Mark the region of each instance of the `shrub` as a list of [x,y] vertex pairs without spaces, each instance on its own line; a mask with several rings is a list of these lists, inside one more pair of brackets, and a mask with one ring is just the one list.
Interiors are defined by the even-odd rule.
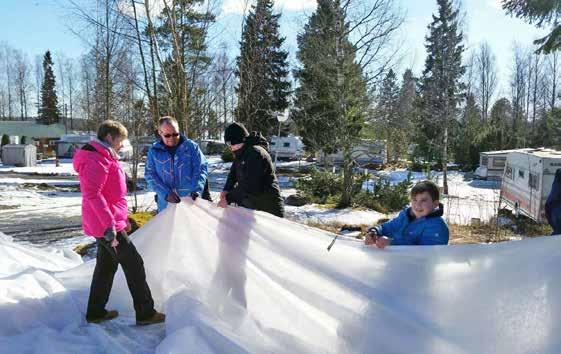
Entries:
[[353,203],[356,206],[360,206],[375,210],[384,213],[386,213],[400,210],[409,203],[409,191],[412,185],[411,180],[411,175],[409,172],[407,179],[395,185],[391,185],[389,181],[382,179],[378,180],[374,188],[374,192],[366,191],[361,191],[354,196]]
[[9,136],[7,134],[3,134],[5,135],[2,135],[1,143],[0,144],[1,146],[9,144],[10,142]]
[[340,175],[329,172],[312,169],[310,177],[298,179],[295,183],[295,187],[300,193],[309,198],[311,202],[325,204],[328,200],[333,201],[333,197],[337,197],[341,195],[343,188],[343,181]]

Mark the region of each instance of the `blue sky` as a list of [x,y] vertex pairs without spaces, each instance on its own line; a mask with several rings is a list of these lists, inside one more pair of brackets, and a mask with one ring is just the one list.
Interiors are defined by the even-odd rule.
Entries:
[[[47,48],[56,53],[61,52],[67,57],[77,57],[85,52],[86,45],[67,28],[77,23],[69,10],[64,7],[68,0],[0,0],[0,42],[5,42],[14,48],[24,50],[31,57],[43,54]],[[532,40],[545,32],[518,19],[507,16],[500,6],[500,0],[463,0],[463,8],[467,15],[465,30],[467,48],[477,47],[481,41],[486,40],[490,45],[497,58],[497,63],[503,94],[507,94],[506,86],[510,71],[513,44],[515,40],[524,45],[530,45]],[[395,0],[406,13],[406,21],[401,31],[401,38],[403,45],[403,58],[400,68],[412,67],[416,75],[422,71],[425,57],[424,40],[432,15],[436,10],[436,0]],[[277,0],[277,9],[282,10],[281,33],[287,37],[286,46],[293,54],[296,49],[295,37],[305,22],[307,16],[314,10],[315,4],[314,0]],[[232,50],[236,48],[241,29],[240,0],[224,0],[222,6],[223,12],[219,17],[219,33],[214,40],[216,44],[226,42]]]

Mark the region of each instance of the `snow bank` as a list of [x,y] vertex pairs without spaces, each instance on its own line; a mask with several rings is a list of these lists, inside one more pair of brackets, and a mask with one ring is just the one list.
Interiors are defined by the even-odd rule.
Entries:
[[[132,302],[122,275],[118,273],[109,307],[117,309],[125,316],[103,325],[85,325],[83,318],[93,263],[89,262],[63,272],[51,273],[73,266],[50,256],[1,241],[0,259],[8,258],[13,263],[37,264],[22,275],[13,272],[0,278],[0,308],[10,321],[0,321],[0,352],[38,351],[42,353],[105,352],[133,353],[154,351],[158,353],[535,353],[560,353],[561,285],[556,271],[561,265],[561,237],[548,237],[501,244],[419,247],[390,247],[385,250],[364,247],[362,243],[346,239],[339,240],[329,253],[325,250],[333,235],[268,215],[239,208],[220,209],[200,199],[195,204],[188,199],[160,214],[132,236],[144,259],[150,285],[157,304],[168,314],[164,337],[160,325],[146,329],[133,326]],[[42,305],[27,322],[14,325],[15,314],[25,310],[29,301]],[[33,289],[10,296],[3,295],[12,286]]]

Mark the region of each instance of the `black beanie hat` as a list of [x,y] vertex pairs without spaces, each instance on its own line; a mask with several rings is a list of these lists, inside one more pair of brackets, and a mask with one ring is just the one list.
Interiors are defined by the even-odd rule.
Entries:
[[243,124],[236,122],[234,122],[227,127],[224,134],[224,139],[226,143],[230,143],[232,145],[243,143],[245,139],[249,134]]

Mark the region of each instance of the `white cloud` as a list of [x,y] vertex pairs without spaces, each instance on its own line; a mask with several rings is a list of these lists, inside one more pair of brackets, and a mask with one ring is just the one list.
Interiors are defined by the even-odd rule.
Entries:
[[[316,0],[277,0],[274,5],[275,11],[298,11],[316,8]],[[251,5],[255,2],[251,0],[225,0],[222,7],[222,12],[225,14],[242,14],[251,8]]]

